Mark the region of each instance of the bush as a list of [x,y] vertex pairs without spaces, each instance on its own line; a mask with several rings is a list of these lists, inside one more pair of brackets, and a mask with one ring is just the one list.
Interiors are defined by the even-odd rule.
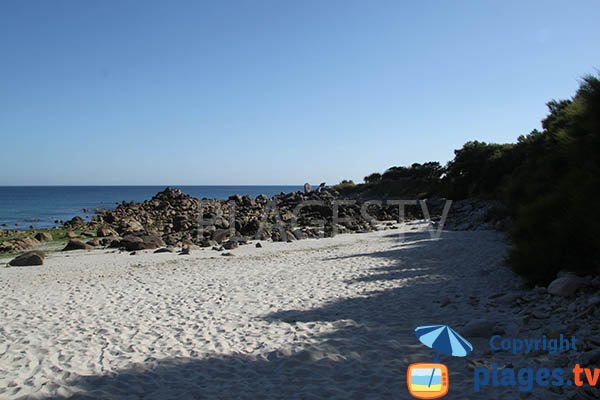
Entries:
[[559,270],[569,270],[583,274],[597,272],[600,266],[600,243],[596,229],[600,222],[600,79],[588,76],[583,81],[573,100],[548,103],[550,113],[543,123],[544,131],[519,140],[520,151],[527,156],[506,188],[506,203],[516,219],[510,235],[514,245],[507,260],[513,268],[532,282],[547,283],[553,279]]
[[381,181],[382,175],[379,173],[372,173],[364,178],[364,182],[369,184],[376,183],[380,181]]
[[446,176],[444,180],[445,191],[447,196],[454,199],[462,199],[476,196],[489,197],[498,195],[498,191],[502,184],[520,163],[521,159],[516,154],[514,144],[488,144],[484,142],[473,141],[467,143],[460,149],[455,151],[455,158],[448,163]]
[[337,190],[339,190],[350,189],[356,187],[356,184],[351,180],[343,180],[338,184],[333,187]]

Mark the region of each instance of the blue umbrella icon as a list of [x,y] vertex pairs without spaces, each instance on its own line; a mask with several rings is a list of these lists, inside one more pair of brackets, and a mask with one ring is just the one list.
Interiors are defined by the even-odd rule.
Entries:
[[[435,362],[438,362],[440,354],[450,355],[451,356],[462,357],[466,356],[473,351],[473,346],[465,339],[450,327],[445,325],[418,326],[415,330],[417,337],[423,344],[436,351]],[[429,383],[430,387],[435,370],[434,368]]]

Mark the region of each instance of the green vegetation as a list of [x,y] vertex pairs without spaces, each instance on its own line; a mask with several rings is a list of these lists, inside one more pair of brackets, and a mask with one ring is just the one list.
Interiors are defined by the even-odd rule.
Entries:
[[475,141],[469,142],[455,152],[455,158],[444,167],[435,161],[408,167],[391,167],[383,173],[374,173],[364,178],[365,183],[353,186],[342,185],[342,194],[365,197],[408,196],[423,198],[435,196],[456,199],[479,197],[500,200],[504,205],[503,209],[494,210],[494,218],[512,217],[513,222],[509,235],[514,245],[508,257],[509,264],[532,283],[546,283],[554,278],[559,270],[569,270],[580,273],[597,273],[600,269],[600,240],[594,228],[600,225],[600,80],[594,76],[585,76],[575,96],[569,100],[548,102],[549,114],[542,122],[542,132],[535,130],[526,136],[520,136],[514,144],[491,144]]
[[342,181],[334,187],[337,190],[341,190],[352,189],[356,187],[356,184],[351,180],[344,180]]
[[511,236],[515,245],[510,253],[508,261],[517,272],[536,282],[549,281],[561,268],[582,273],[597,273],[600,266],[600,240],[596,231],[600,221],[600,79],[588,75],[584,80],[573,99],[566,101],[553,101],[548,104],[550,112],[542,124],[544,130],[520,139],[518,145],[522,162],[505,186],[505,202],[515,221]]

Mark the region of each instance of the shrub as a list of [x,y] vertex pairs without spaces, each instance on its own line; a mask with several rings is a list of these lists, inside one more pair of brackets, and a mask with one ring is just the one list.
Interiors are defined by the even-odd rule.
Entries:
[[600,266],[600,243],[596,229],[600,222],[600,79],[587,75],[572,100],[548,103],[550,113],[543,123],[544,131],[519,140],[522,153],[527,155],[523,163],[515,172],[513,178],[506,188],[506,202],[516,219],[510,235],[514,245],[507,259],[513,268],[532,282],[546,283],[553,279],[559,270],[569,270],[580,273],[597,272]]

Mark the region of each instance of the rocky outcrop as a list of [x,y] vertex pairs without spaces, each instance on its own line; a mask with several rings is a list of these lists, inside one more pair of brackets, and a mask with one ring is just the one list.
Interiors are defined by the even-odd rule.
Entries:
[[[122,203],[113,210],[103,211],[92,219],[91,224],[98,226],[98,235],[107,237],[132,235],[139,238],[149,235],[159,236],[166,245],[183,247],[184,243],[205,247],[214,247],[235,238],[245,241],[252,239],[282,241],[331,236],[336,233],[363,232],[375,229],[374,220],[399,220],[399,205],[376,204],[366,207],[363,200],[340,201],[339,192],[322,184],[315,190],[307,184],[304,191],[278,194],[270,198],[264,195],[253,198],[247,195],[232,194],[227,200],[197,199],[183,193],[178,189],[168,188],[146,201],[139,203]],[[454,203],[447,222],[451,229],[492,229],[485,222],[486,214],[492,206],[484,201],[475,200]],[[429,216],[435,221],[439,221],[446,200],[428,200]],[[405,207],[404,218],[423,218],[422,205],[417,203]],[[122,243],[121,247],[139,250],[142,244]],[[141,243],[139,239],[130,239],[137,243]],[[339,221],[333,220],[336,213]],[[118,247],[116,242],[111,247]]]
[[[498,202],[474,198],[456,201],[453,201],[449,211],[447,219],[444,225],[444,229],[461,231],[462,230],[487,230],[499,228],[505,229],[508,227],[493,224],[490,215],[490,211],[500,206]],[[507,224],[507,221],[503,221],[502,224]]]
[[[182,247],[191,245],[203,247],[215,247],[232,240],[240,244],[252,239],[284,241],[331,236],[338,233],[364,232],[376,229],[374,221],[400,220],[401,214],[399,205],[379,202],[368,203],[365,199],[341,200],[339,192],[322,184],[316,190],[307,184],[303,191],[278,194],[270,198],[266,195],[252,196],[235,194],[224,200],[197,199],[183,193],[179,189],[168,188],[146,201],[139,203],[122,203],[112,210],[101,210],[87,223],[80,217],[75,217],[63,225],[68,228],[67,237],[73,239],[86,236],[92,238],[88,245],[121,248],[131,251],[160,248],[165,246]],[[488,212],[494,205],[487,201],[472,199],[452,203],[444,229],[492,229],[488,219]],[[435,224],[440,224],[446,199],[437,199],[421,204],[415,201],[403,207],[403,219],[430,217]],[[18,252],[35,247],[50,236],[39,234],[39,241],[31,237],[7,240],[0,244],[0,252]],[[428,216],[423,213],[423,204],[427,206]],[[85,248],[80,245],[70,245],[75,248]],[[92,236],[96,236],[100,239],[96,242]]]
[[23,237],[21,238],[17,238],[8,240],[0,243],[0,253],[15,253],[23,251],[42,244],[34,238],[30,237]]

